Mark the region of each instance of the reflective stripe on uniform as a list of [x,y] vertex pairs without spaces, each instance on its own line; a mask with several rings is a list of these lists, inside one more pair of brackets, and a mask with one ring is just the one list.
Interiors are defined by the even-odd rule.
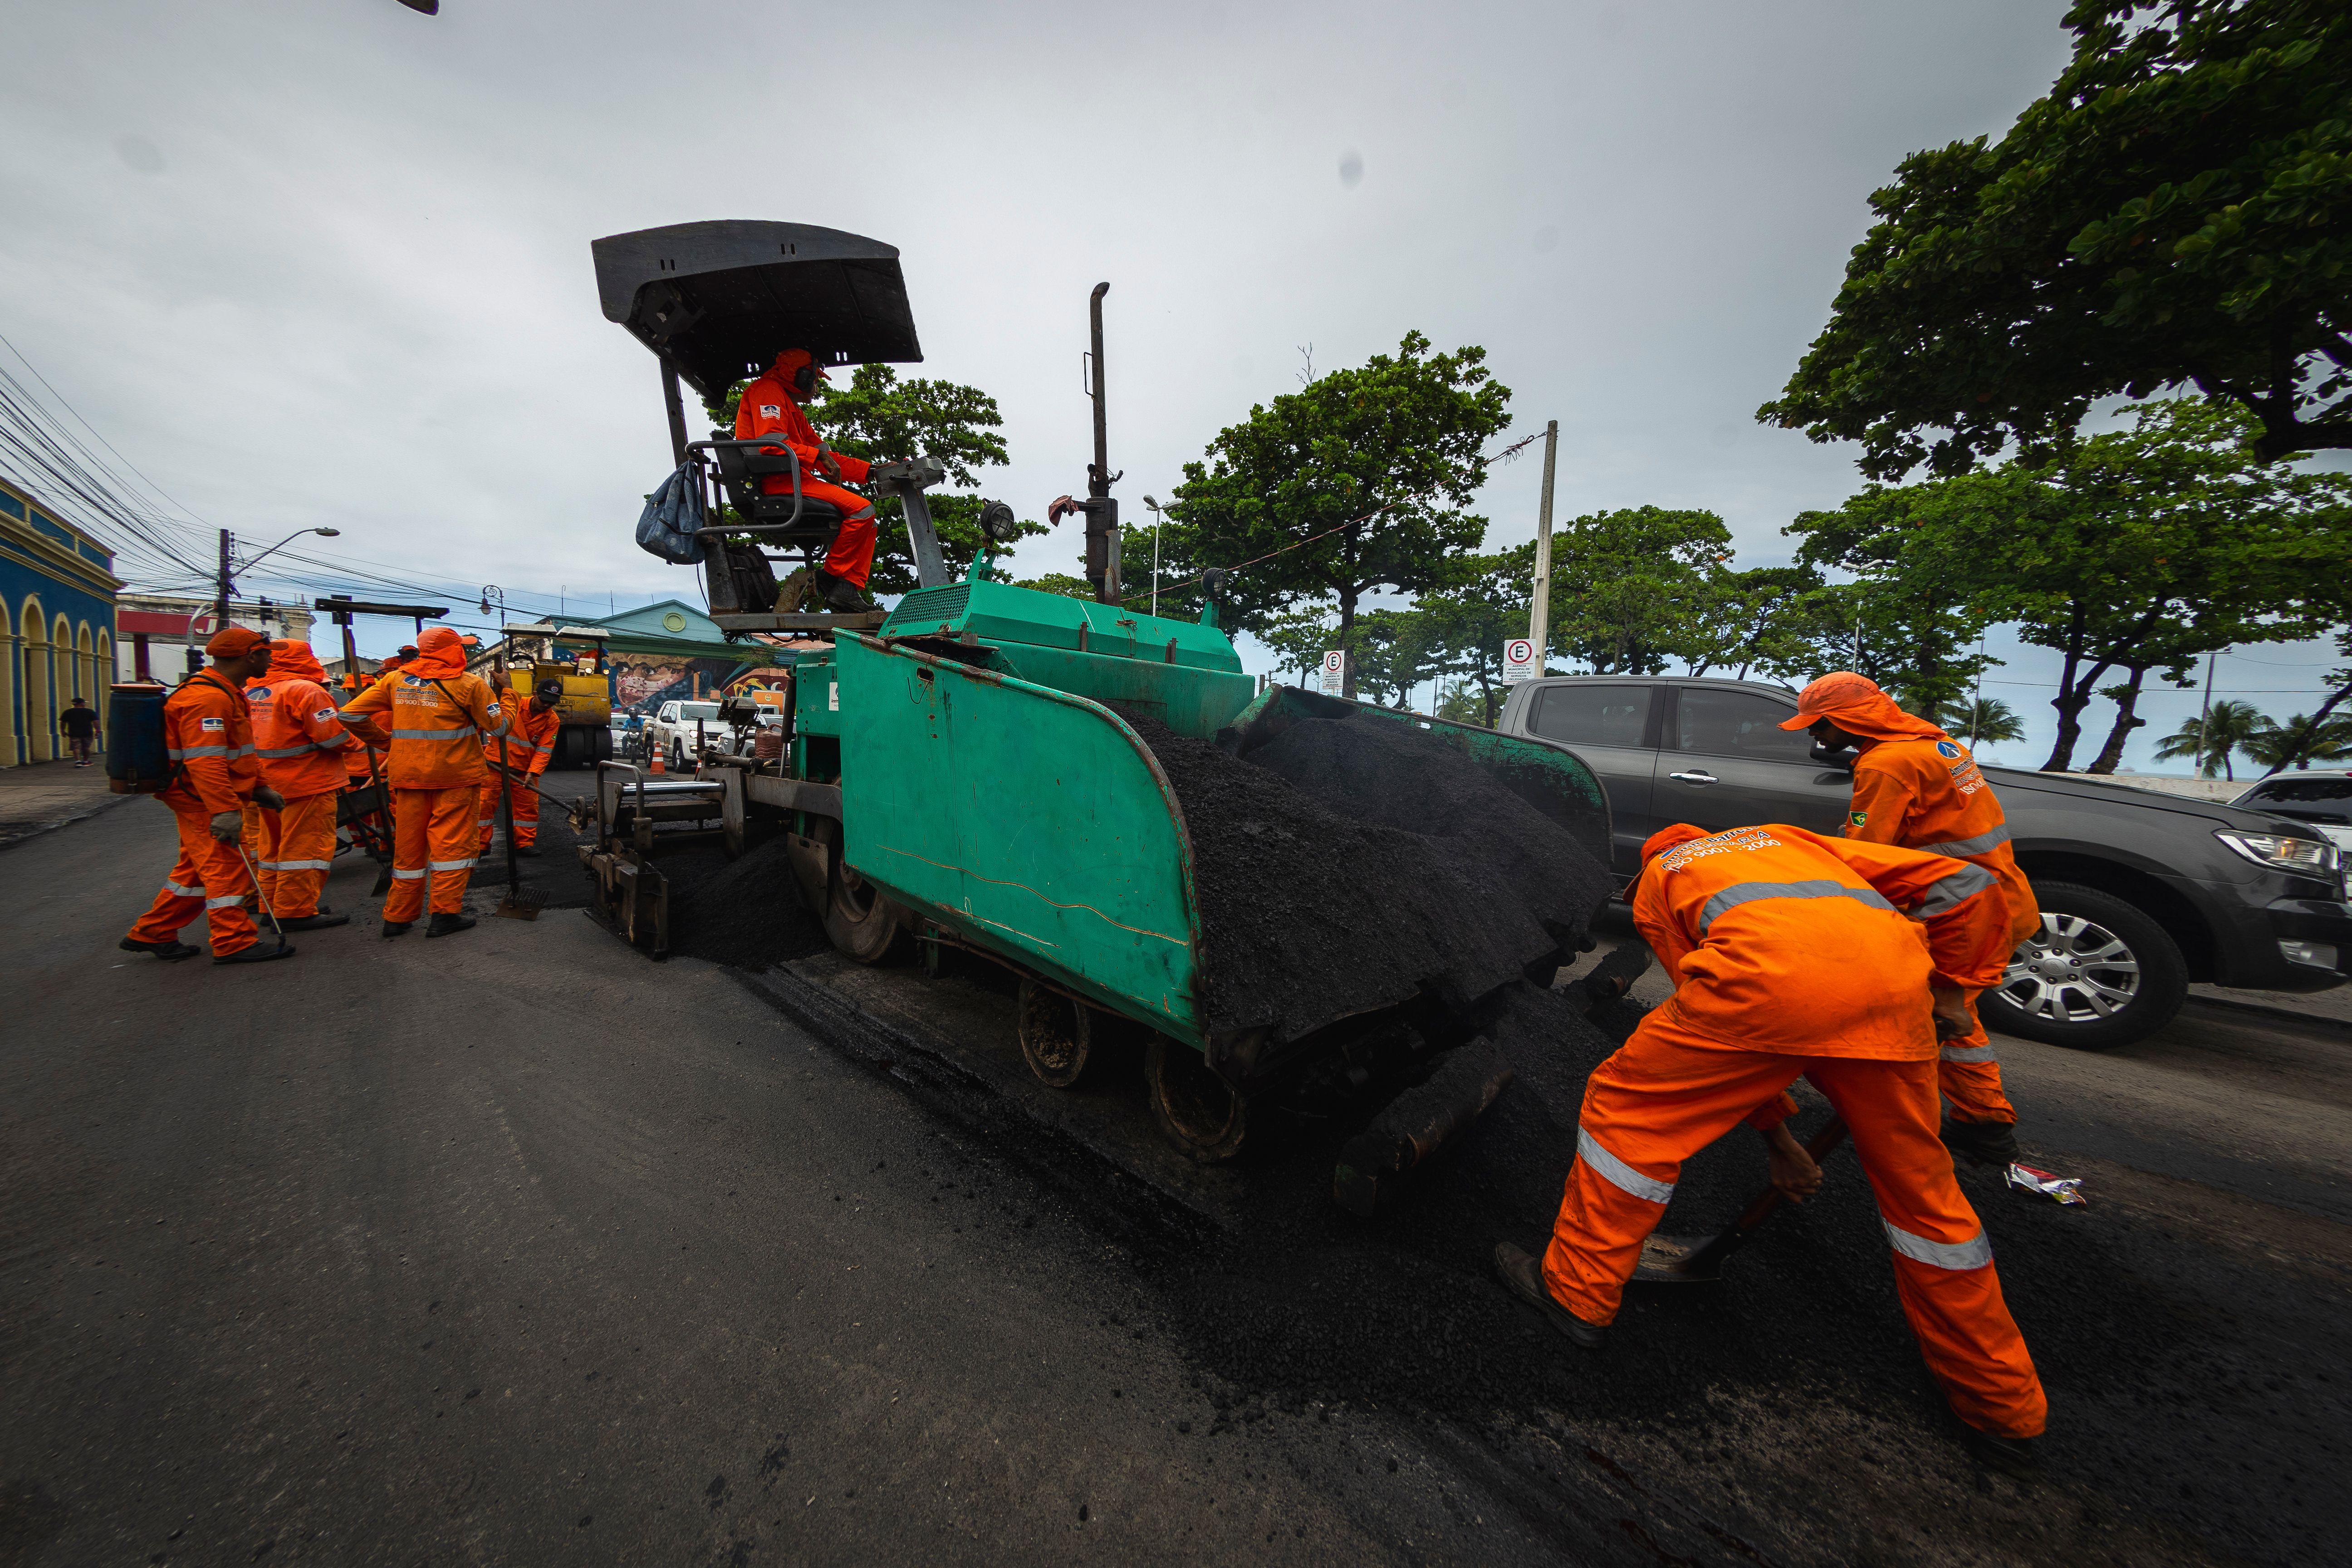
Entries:
[[1939,1243],[1908,1231],[1885,1221],[1882,1214],[1882,1223],[1894,1250],[1924,1264],[1958,1272],[1989,1267],[1994,1256],[1988,1238],[1980,1229],[1970,1240],[1958,1244]]
[[427,868],[435,873],[473,868],[479,863],[478,858],[469,858],[465,859],[446,861],[440,860],[429,861]]
[[1633,1196],[1662,1205],[1669,1202],[1675,1185],[1641,1173],[1603,1147],[1580,1126],[1577,1154],[1597,1173]]
[[478,731],[473,725],[455,730],[395,729],[390,731],[391,737],[395,740],[442,742],[459,740],[476,735]]
[[1895,913],[1895,906],[1874,889],[1853,887],[1826,879],[1781,883],[1754,882],[1737,884],[1717,892],[1703,908],[1699,921],[1699,932],[1704,935],[1714,920],[1734,907],[1754,901],[1785,899],[1850,899],[1869,908]]
[[2000,826],[1987,833],[1967,839],[1916,846],[1921,852],[1956,858],[1989,853],[1994,847],[2011,839],[2010,829],[2005,826]]
[[1970,1047],[1946,1046],[1940,1048],[1939,1056],[1941,1060],[1954,1062],[1990,1062],[1997,1059],[1994,1047],[1989,1045]]
[[1984,868],[1969,863],[1965,863],[1931,886],[1915,911],[1920,917],[1930,917],[1941,914],[1995,885],[1995,877]]
[[422,879],[425,875],[425,869],[404,869],[395,868],[392,873],[394,879]]
[[225,745],[194,747],[181,749],[167,749],[167,754],[173,761],[211,757],[231,758],[241,753],[238,749]]
[[274,868],[282,871],[293,871],[313,869],[327,870],[331,869],[331,862],[325,859],[304,859],[300,860],[286,860],[274,863]]
[[280,759],[303,755],[320,748],[308,743],[297,747],[263,749],[257,750],[256,756],[266,759]]
[[239,894],[215,898],[206,898],[205,908],[209,910],[242,905],[247,895]]
[[202,898],[205,890],[201,887],[185,887],[167,881],[163,885],[164,890],[177,897],[184,898]]

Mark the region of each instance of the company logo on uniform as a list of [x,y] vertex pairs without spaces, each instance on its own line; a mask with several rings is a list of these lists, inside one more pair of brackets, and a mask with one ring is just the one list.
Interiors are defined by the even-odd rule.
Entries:
[[1939,754],[1947,759],[1958,759],[1963,754],[1960,747],[1956,742],[1947,740],[1937,743],[1936,748]]
[[1849,823],[1857,828],[1866,825],[1867,817],[1867,812],[1855,811],[1849,814]]
[[219,718],[205,718],[200,721],[200,729],[207,731],[226,730],[226,720]]
[[774,404],[764,404],[759,406],[760,416],[766,418],[779,418],[781,415],[781,405]]

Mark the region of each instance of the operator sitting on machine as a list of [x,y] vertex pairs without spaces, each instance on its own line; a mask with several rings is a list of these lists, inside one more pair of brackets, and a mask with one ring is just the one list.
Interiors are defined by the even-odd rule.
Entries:
[[[862,497],[826,480],[864,480],[870,468],[866,460],[830,450],[803,414],[802,405],[814,395],[816,381],[828,378],[805,348],[782,351],[771,370],[743,386],[733,432],[738,439],[780,434],[803,464],[801,492],[805,500],[824,502],[837,509],[844,519],[820,570],[821,601],[827,610],[856,614],[870,607],[863,593],[869,577],[877,534],[875,508]],[[764,494],[789,494],[793,486],[789,475],[769,475],[763,480]],[[812,468],[824,476],[821,480],[808,471]]]

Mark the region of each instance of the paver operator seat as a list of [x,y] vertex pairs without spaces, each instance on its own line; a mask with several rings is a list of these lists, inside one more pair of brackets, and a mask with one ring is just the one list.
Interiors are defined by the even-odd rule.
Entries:
[[[838,509],[803,491],[820,479],[772,437],[739,439],[721,430],[705,441],[688,441],[680,381],[715,404],[739,381],[761,375],[785,348],[805,348],[821,368],[871,363],[919,363],[922,357],[895,247],[870,238],[814,226],[755,220],[717,220],[611,236],[592,243],[603,311],[656,353],[660,364],[676,460],[704,456],[735,514],[726,543],[707,529],[704,565],[713,618],[730,631],[782,630],[866,618],[797,615],[778,605],[774,560],[800,560],[814,571],[845,520]],[[936,458],[875,464],[865,489],[902,500],[919,586],[943,585],[948,576],[922,491],[946,477]],[[768,494],[771,477],[790,481]]]

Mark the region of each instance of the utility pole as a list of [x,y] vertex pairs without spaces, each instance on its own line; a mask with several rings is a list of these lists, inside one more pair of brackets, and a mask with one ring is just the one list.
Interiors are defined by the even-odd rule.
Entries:
[[1097,602],[1117,605],[1122,599],[1119,554],[1120,540],[1117,501],[1109,492],[1118,477],[1108,468],[1102,300],[1110,287],[1106,280],[1092,289],[1089,306],[1091,350],[1090,359],[1094,448],[1094,461],[1088,466],[1088,500],[1084,509],[1087,519],[1087,574],[1094,583]]
[[228,626],[229,604],[233,589],[232,570],[232,550],[233,535],[224,527],[218,531],[217,594],[215,603],[215,634]]
[[2216,653],[2210,650],[2200,722],[2197,752],[2193,764],[2199,773],[2206,772],[2206,752]]
[[1548,666],[1549,587],[1551,566],[1554,490],[1559,424],[1556,419],[1547,423],[1528,634],[1528,639],[1535,648],[1537,673],[1542,674]]

